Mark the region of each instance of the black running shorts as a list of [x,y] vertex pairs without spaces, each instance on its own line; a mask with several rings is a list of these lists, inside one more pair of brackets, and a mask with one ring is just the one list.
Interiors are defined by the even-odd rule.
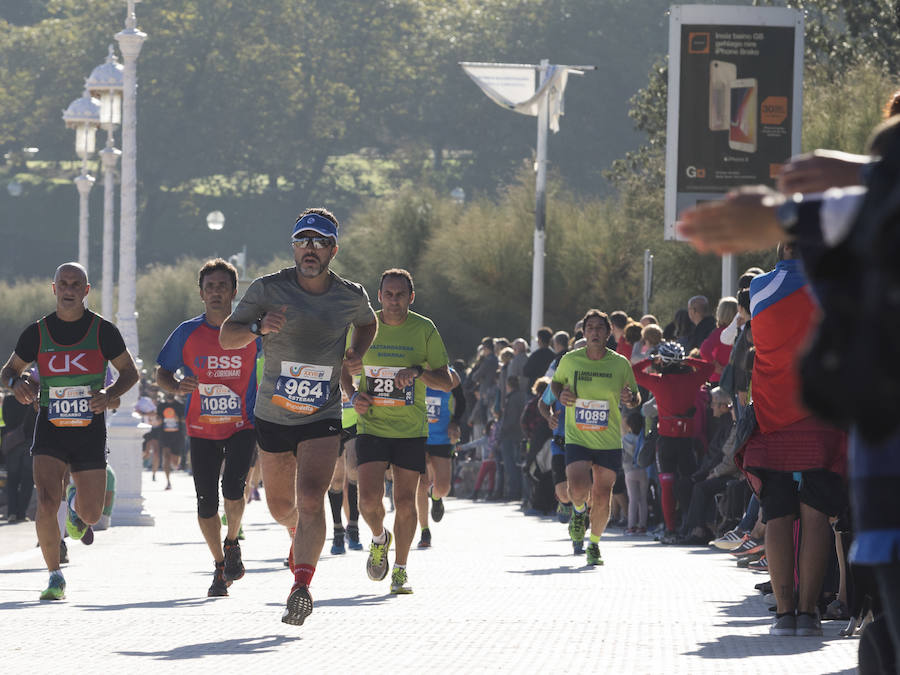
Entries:
[[427,454],[433,457],[437,457],[451,459],[453,448],[453,444],[440,444],[432,445],[426,444],[425,448]]
[[618,472],[622,466],[622,449],[602,450],[597,450],[574,444],[566,443],[565,450],[565,456],[566,466],[577,461],[587,461],[595,465],[606,468],[614,472]]
[[86,427],[58,427],[47,421],[47,407],[42,407],[37,418],[31,452],[32,456],[44,455],[53,457],[67,464],[73,473],[90,470],[106,469],[107,443],[107,437],[105,418],[104,414],[94,415],[92,420]]
[[419,473],[424,473],[426,469],[425,451],[426,437],[410,438],[385,438],[361,433],[357,438],[357,451],[358,465],[376,461],[380,461]]
[[283,425],[266,421],[256,417],[255,422],[257,439],[262,450],[272,453],[290,452],[296,455],[297,446],[302,442],[313,439],[341,435],[341,419],[326,419],[308,424],[294,425]]

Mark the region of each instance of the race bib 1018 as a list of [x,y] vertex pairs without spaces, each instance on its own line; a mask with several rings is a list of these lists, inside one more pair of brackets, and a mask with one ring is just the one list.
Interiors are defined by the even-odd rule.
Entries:
[[49,387],[48,420],[56,427],[84,427],[89,425],[94,417],[90,409],[90,401],[92,397],[90,386],[70,386],[68,387]]

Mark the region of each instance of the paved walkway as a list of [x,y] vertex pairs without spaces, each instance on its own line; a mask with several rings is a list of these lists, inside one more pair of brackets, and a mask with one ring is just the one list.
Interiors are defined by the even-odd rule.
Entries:
[[315,672],[372,669],[383,672],[452,672],[575,673],[601,669],[617,673],[787,673],[855,673],[858,640],[840,638],[836,622],[825,622],[825,638],[773,638],[767,634],[770,618],[763,599],[752,587],[765,576],[736,568],[730,556],[710,551],[670,547],[610,534],[600,545],[607,564],[593,570],[571,554],[565,528],[554,520],[523,517],[514,506],[448,499],[445,519],[433,527],[434,548],[411,552],[409,570],[414,595],[395,597],[388,594],[388,580],[376,584],[365,577],[365,552],[322,556],[312,587],[316,610],[299,629],[279,622],[292,579],[282,563],[289,544],[284,530],[271,522],[264,502],[253,502],[246,512],[243,551],[248,573],[231,587],[229,598],[207,599],[212,563],[197,527],[191,478],[179,472],[169,493],[145,474],[144,494],[157,525],[147,528],[115,527],[99,534],[90,548],[74,541],[69,546],[71,563],[65,566],[68,599],[55,604],[36,601],[47,580],[30,523],[0,526],[0,650],[4,673],[73,666],[98,672]]

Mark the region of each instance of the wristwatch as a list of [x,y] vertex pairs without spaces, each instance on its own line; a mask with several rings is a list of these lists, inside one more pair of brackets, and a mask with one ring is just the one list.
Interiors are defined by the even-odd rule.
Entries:
[[781,227],[787,234],[791,234],[799,221],[799,206],[802,201],[802,194],[796,193],[789,197],[776,208],[776,219]]
[[795,193],[776,208],[776,219],[782,229],[792,240],[813,241],[821,239],[820,218],[821,199],[804,199],[804,195]]
[[256,335],[262,336],[263,334],[261,331],[261,323],[263,318],[266,314],[263,314],[249,325],[250,332]]
[[415,366],[411,366],[411,368],[416,370],[417,371],[416,378],[421,377],[424,371],[424,368],[420,365],[413,365]]

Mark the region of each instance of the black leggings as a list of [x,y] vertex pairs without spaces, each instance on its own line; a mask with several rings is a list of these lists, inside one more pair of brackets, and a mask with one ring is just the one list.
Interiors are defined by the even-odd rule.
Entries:
[[[257,435],[253,429],[244,429],[226,439],[214,440],[190,437],[191,464],[197,499],[197,510],[200,518],[211,518],[218,514],[219,501],[218,496],[218,481],[220,472],[222,472],[222,492],[224,498],[230,500],[243,499],[246,478],[250,468]],[[222,471],[224,459],[224,473]]]
[[693,485],[691,478],[692,474],[697,470],[697,463],[693,447],[693,438],[670,437],[660,436],[658,440],[658,467],[661,474],[675,474],[674,491],[679,511],[682,515],[686,514],[691,500]]
[[689,477],[696,471],[697,467],[692,438],[684,438],[660,436],[658,440],[658,467],[660,473],[676,474],[680,477]]

